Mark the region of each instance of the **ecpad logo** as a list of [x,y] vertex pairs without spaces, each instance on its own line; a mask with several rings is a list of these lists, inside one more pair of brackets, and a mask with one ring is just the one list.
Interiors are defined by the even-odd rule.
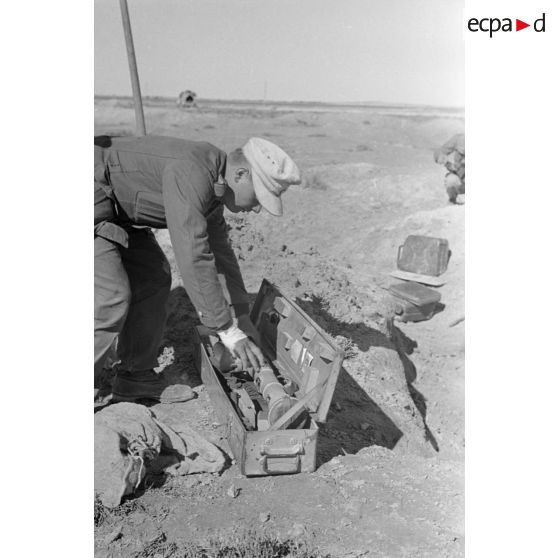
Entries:
[[[472,32],[488,32],[491,39],[493,34],[499,31],[505,32],[509,32],[513,31],[512,18],[484,18],[480,19],[476,18],[472,18],[468,20],[468,29]],[[545,13],[543,13],[541,17],[535,20],[533,24],[533,28],[535,32],[545,32]],[[519,31],[531,26],[532,25],[519,19],[515,19],[515,31]]]

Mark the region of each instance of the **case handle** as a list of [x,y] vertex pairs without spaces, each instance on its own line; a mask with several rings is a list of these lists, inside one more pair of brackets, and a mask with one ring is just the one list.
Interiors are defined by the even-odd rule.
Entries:
[[261,455],[268,457],[293,457],[299,455],[303,453],[303,446],[301,442],[298,442],[290,447],[286,447],[274,448],[265,444],[263,444],[260,451]]
[[275,449],[264,444],[260,451],[262,455],[260,461],[263,471],[267,474],[287,474],[300,472],[301,464],[301,455],[303,452],[303,444],[300,442],[289,448],[283,447]]
[[292,456],[284,456],[270,457],[264,454],[260,461],[263,471],[267,474],[292,474],[299,473],[301,469],[301,460],[300,455]]

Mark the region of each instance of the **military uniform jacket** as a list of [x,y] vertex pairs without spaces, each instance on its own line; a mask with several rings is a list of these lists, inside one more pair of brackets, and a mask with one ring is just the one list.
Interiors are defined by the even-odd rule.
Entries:
[[[117,138],[95,137],[95,233],[126,246],[127,240],[126,229],[132,226],[146,226],[156,228],[168,228],[176,259],[186,290],[204,325],[219,329],[230,325],[232,317],[228,302],[234,306],[237,315],[248,312],[248,298],[236,257],[230,245],[223,215],[224,206],[216,195],[214,185],[225,172],[226,154],[209,143],[155,136]],[[111,207],[102,202],[103,195]]]

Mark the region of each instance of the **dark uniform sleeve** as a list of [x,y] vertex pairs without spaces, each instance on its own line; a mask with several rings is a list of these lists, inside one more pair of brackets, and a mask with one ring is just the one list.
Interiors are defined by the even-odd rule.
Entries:
[[240,316],[249,312],[249,301],[236,256],[230,244],[226,227],[226,223],[223,214],[223,207],[221,204],[208,218],[208,234],[210,247],[215,257],[217,270],[222,283],[235,312],[235,316]]
[[232,325],[232,317],[228,302],[225,297],[218,276],[215,257],[210,245],[209,238],[208,225],[204,212],[207,202],[205,198],[211,191],[207,187],[207,177],[201,174],[194,167],[174,162],[168,165],[163,172],[163,195],[167,224],[176,259],[183,281],[184,287],[203,324],[212,329],[222,329]]

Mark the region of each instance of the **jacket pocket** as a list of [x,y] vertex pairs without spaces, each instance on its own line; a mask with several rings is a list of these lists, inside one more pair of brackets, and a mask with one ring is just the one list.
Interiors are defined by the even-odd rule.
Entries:
[[94,220],[95,224],[108,220],[113,220],[115,217],[113,202],[111,201],[102,185],[98,182],[94,182]]
[[128,234],[123,228],[112,222],[105,221],[95,225],[94,230],[94,235],[116,243],[126,248],[128,247]]
[[136,194],[134,213],[134,223],[140,225],[144,225],[156,228],[166,228],[166,219],[162,196],[160,193],[141,191]]

